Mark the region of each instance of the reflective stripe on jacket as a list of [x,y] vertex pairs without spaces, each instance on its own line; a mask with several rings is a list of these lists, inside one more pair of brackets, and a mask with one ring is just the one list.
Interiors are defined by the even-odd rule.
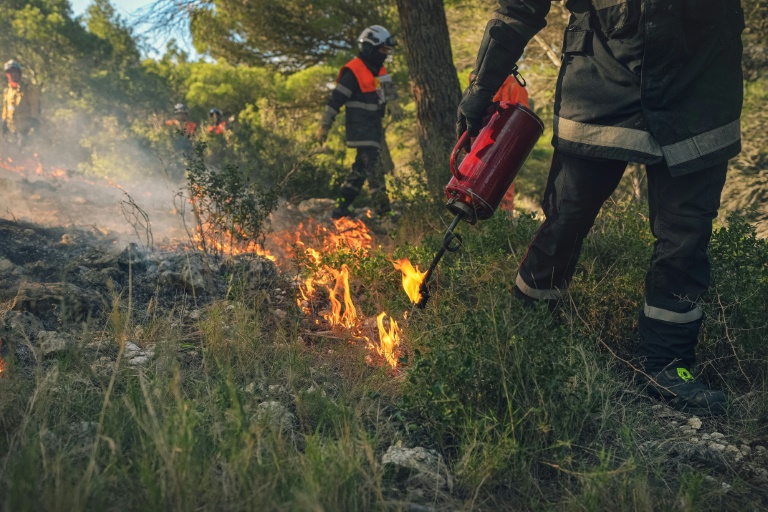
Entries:
[[350,61],[341,68],[336,80],[336,85],[329,97],[322,125],[329,129],[342,106],[346,106],[346,141],[348,147],[372,147],[379,148],[383,134],[382,121],[386,99],[382,87],[382,82],[392,81],[383,66],[375,72],[359,56]]
[[[738,0],[570,0],[565,4],[571,13],[563,44],[563,59],[556,90],[553,145],[564,152],[577,155],[649,163],[665,160],[673,177],[713,166],[737,155],[741,147],[739,122],[742,103],[741,34],[744,28],[744,14]],[[544,26],[550,0],[499,0],[500,7],[493,15],[528,40]]]

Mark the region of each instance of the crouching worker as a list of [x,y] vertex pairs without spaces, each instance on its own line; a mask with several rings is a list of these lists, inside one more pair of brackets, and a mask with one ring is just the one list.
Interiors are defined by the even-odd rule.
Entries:
[[360,54],[342,67],[336,80],[336,85],[329,97],[325,113],[316,135],[318,142],[324,143],[331,127],[342,106],[346,106],[346,142],[348,147],[357,149],[357,154],[350,173],[342,185],[338,196],[336,208],[332,211],[332,218],[336,219],[350,215],[349,206],[361,192],[363,184],[367,179],[374,210],[380,216],[390,212],[390,203],[387,195],[383,168],[380,161],[380,149],[383,136],[383,118],[387,101],[392,94],[392,80],[383,65],[388,56],[393,52],[396,42],[394,38],[383,26],[375,25],[365,29],[358,39]]
[[[639,316],[640,352],[650,393],[666,400],[676,408],[696,414],[717,414],[725,411],[726,395],[703,384],[693,373],[696,343],[702,322],[702,310],[698,303],[711,282],[707,250],[726,177],[728,161],[740,152],[740,115],[742,104],[742,33],[745,17],[738,1],[712,0],[703,8],[696,2],[570,0],[565,5],[572,12],[563,42],[563,56],[554,103],[554,153],[543,203],[546,219],[530,245],[514,284],[517,297],[527,301],[558,300],[572,280],[582,245],[602,206],[618,185],[629,161],[644,164],[648,181],[649,222],[656,241],[645,281],[645,301]],[[476,75],[459,105],[457,131],[477,135],[495,92],[510,74],[529,40],[545,26],[550,0],[499,0],[499,7],[488,24],[476,62]]]

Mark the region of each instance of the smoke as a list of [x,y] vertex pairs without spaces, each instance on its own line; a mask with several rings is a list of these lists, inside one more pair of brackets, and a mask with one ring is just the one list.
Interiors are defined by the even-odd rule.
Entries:
[[177,140],[160,117],[152,115],[131,121],[110,111],[94,115],[64,103],[45,105],[40,128],[19,145],[7,137],[0,141],[0,217],[48,226],[63,226],[94,230],[113,238],[121,247],[126,243],[169,243],[188,240],[186,225],[192,227],[190,215],[183,219],[184,169],[184,151],[190,149],[192,144],[174,145]]

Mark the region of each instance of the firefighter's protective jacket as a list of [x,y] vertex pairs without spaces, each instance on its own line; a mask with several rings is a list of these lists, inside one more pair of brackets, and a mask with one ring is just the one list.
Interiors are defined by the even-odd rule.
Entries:
[[[741,34],[744,28],[744,14],[738,0],[568,0],[565,5],[571,13],[563,44],[563,59],[556,90],[553,145],[561,151],[581,156],[654,163],[665,159],[673,176],[686,174],[724,162],[740,152],[740,114],[742,105]],[[546,23],[545,18],[550,6],[550,0],[500,0],[493,17],[513,29],[522,40],[529,41]]]
[[38,125],[40,114],[40,102],[39,91],[37,87],[27,83],[23,82],[14,86],[9,85],[4,89],[3,98],[2,117],[11,133],[25,133],[30,129]]
[[180,134],[190,138],[193,137],[197,128],[197,123],[188,120],[183,122],[177,119],[170,119],[165,122],[165,125],[174,129]]
[[342,67],[337,78],[335,87],[329,97],[321,125],[329,130],[342,106],[346,106],[346,141],[348,147],[372,147],[379,148],[383,135],[382,121],[387,101],[393,99],[393,83],[385,68],[373,69],[361,57],[356,57]]

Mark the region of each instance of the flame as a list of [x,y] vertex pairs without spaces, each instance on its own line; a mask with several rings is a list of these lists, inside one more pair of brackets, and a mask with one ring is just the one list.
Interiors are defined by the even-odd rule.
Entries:
[[[227,230],[223,232],[216,232],[209,223],[204,223],[195,233],[194,238],[199,250],[207,249],[217,253],[233,256],[245,254],[255,254],[270,260],[276,262],[277,258],[259,244],[251,240],[247,240],[246,237],[241,230]],[[205,233],[205,245],[203,242],[203,237],[202,233]]]
[[[11,157],[7,156],[3,157],[0,156],[0,169],[18,174],[28,178],[34,176],[39,176],[45,178],[69,179],[68,172],[64,169],[52,166],[46,170],[38,155],[34,153],[31,158],[27,157],[23,162],[16,161]],[[81,180],[87,183],[87,180]]]
[[350,219],[346,217],[341,218],[333,221],[337,233],[330,233],[326,242],[326,247],[332,245],[336,248],[347,247],[353,250],[360,250],[367,251],[372,245],[372,237],[366,225],[359,219]]
[[[0,358],[0,378],[2,378],[4,373],[6,369],[6,367],[5,363],[1,357]],[[2,346],[2,340],[0,340],[0,349]]]
[[416,303],[421,299],[420,286],[427,272],[419,272],[418,267],[414,268],[408,258],[403,258],[393,262],[394,268],[401,271],[403,287],[411,302]]
[[[333,326],[342,326],[351,329],[355,328],[358,324],[357,310],[352,301],[349,289],[349,269],[347,265],[343,264],[339,272],[329,267],[325,267],[335,277],[335,285],[333,289],[328,286],[329,297],[331,302],[332,312],[323,316]],[[343,304],[338,298],[339,295],[343,298]]]
[[377,321],[379,337],[379,345],[369,341],[368,346],[371,349],[376,351],[392,368],[396,368],[398,363],[397,356],[400,343],[400,331],[396,321],[391,317],[389,317],[389,331],[384,327],[384,319],[388,314],[382,311],[377,317]]

